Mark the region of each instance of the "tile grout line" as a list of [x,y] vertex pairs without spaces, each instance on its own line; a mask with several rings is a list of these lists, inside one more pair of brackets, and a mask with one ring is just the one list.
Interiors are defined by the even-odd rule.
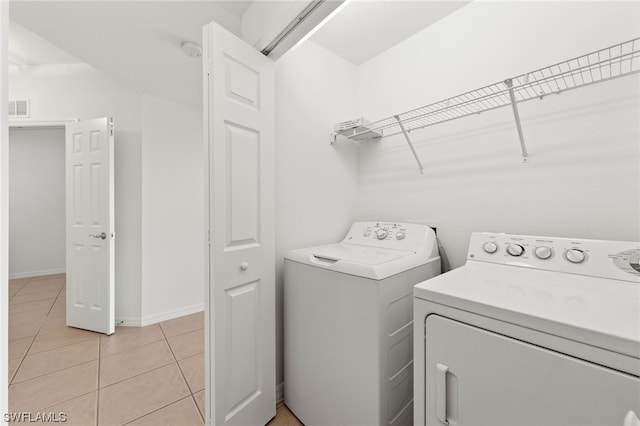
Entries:
[[60,372],[81,366],[90,363],[97,361],[99,359],[95,358],[97,359],[88,360],[72,366],[66,367],[56,370],[43,374],[29,378],[30,379],[23,380],[19,382],[12,383],[12,385],[18,385],[37,379],[41,378],[48,375]]
[[[199,407],[195,398],[195,393],[191,389],[182,369],[168,340],[161,325],[160,326],[161,331],[166,340],[172,354],[184,379],[191,394],[190,395],[195,405],[198,412],[204,423],[205,421],[204,416]],[[193,330],[173,336],[174,337],[192,332],[201,328],[198,328]],[[196,354],[195,357],[200,354]],[[191,358],[188,357],[184,359]]]
[[[30,411],[32,412],[36,412],[40,411],[41,412],[47,409],[48,408],[56,406],[67,402],[72,400],[86,395],[90,393],[95,392],[95,390],[91,390],[91,391],[77,395],[61,401],[56,402],[48,406]],[[76,367],[80,365],[87,364],[96,360],[92,360],[81,364],[78,364]],[[25,381],[17,383],[17,384],[21,384],[33,379],[30,379]],[[56,370],[59,371],[65,370],[63,369],[61,370]],[[41,377],[43,376],[39,376],[37,377]]]
[[[137,349],[145,347],[153,344],[157,344],[159,342],[165,341],[164,338],[162,339],[156,340],[133,347],[117,352],[106,355],[101,355],[102,357],[107,358],[124,354],[137,350]],[[168,344],[167,342],[167,346],[169,346]]]
[[[161,407],[154,410],[143,415],[133,419],[123,424],[123,426],[129,424],[149,415],[157,412],[173,404],[177,403],[186,399],[192,396],[193,395],[188,395]],[[199,413],[199,411],[196,404],[196,409]]]
[[192,398],[198,412],[204,423],[204,418],[196,401],[195,402],[195,397],[190,385],[181,367],[169,342],[161,325],[159,324],[160,329],[162,333],[173,356],[180,372],[185,382],[190,393],[191,398]]
[[[24,285],[17,291],[12,295],[9,296],[8,302],[18,293],[32,280],[32,278],[28,278]],[[11,281],[10,279],[9,282]]]
[[160,324],[158,324],[161,332],[166,343],[174,359],[186,385],[190,392],[191,394],[191,389],[189,386],[188,382],[184,373],[182,370],[172,347],[168,340],[162,327]]
[[166,367],[175,362],[176,361],[171,361],[167,363],[145,371],[128,377],[109,384],[104,386],[102,389],[105,389],[112,386],[133,378],[138,377],[147,373],[158,370],[158,369]]
[[[80,340],[75,342],[53,347],[49,349],[42,350],[27,354],[30,356],[42,354],[46,352],[47,352],[64,348],[77,344],[82,343],[84,343],[94,339],[99,338],[99,334],[98,336],[90,337],[85,338],[87,339]],[[72,328],[74,327],[69,327]],[[35,337],[34,340],[35,342]]]
[[[188,390],[192,394],[188,396],[190,396],[198,411],[198,414],[202,420],[203,425],[205,422],[204,415],[200,411],[200,407],[198,407],[198,403],[196,400],[195,394],[191,391],[191,386],[189,386],[189,381],[188,383],[187,378],[184,374],[184,371],[182,371],[182,366],[181,368],[179,363],[175,353],[174,353],[168,338],[165,334],[161,324],[157,324],[160,326],[160,330],[165,339],[173,357],[178,365],[178,369],[182,375],[182,377],[187,385]],[[184,334],[190,333],[196,330],[191,330],[181,334],[176,334],[176,336],[180,336]],[[199,331],[199,328],[195,329]],[[170,337],[175,337],[174,335]],[[187,357],[186,359],[191,357]]]
[[205,422],[204,416],[199,407],[195,398],[195,394],[191,394],[191,398],[192,398],[198,412],[198,413],[203,421],[204,424]]
[[[35,280],[31,279],[28,279],[30,280],[25,283],[25,285],[20,288],[14,295],[9,298],[9,301],[19,294],[25,287],[33,281]],[[65,278],[61,287],[55,297],[54,304],[57,299],[62,289],[66,287],[66,278]],[[38,301],[43,300],[47,300],[45,299],[39,299],[30,301],[18,303],[15,304],[29,303]],[[39,291],[31,293],[26,293],[29,294],[37,294],[42,292],[40,291]]]
[[[203,425],[206,422],[204,416],[199,407],[195,399],[195,395],[190,386],[183,371],[181,366],[176,357],[172,347],[170,344],[168,339],[165,334],[164,330],[160,323],[159,325],[160,329],[175,360],[179,370],[190,392],[190,396],[195,404],[197,411],[199,415],[203,421]],[[181,334],[175,335],[178,336],[184,334],[186,334],[199,329],[192,330]],[[196,354],[195,357],[200,354]],[[186,359],[190,357],[184,358]],[[171,336],[174,337],[176,336]]]
[[63,404],[72,400],[78,398],[85,396],[96,391],[90,391],[85,393],[84,393],[65,400],[58,402],[55,403],[43,408],[36,410],[42,412],[46,410],[61,404]]
[[[49,315],[62,290],[62,288],[66,287],[66,279],[65,279],[62,286],[59,290],[57,295],[54,301],[48,311],[46,316],[43,319],[38,329],[25,353],[16,369],[14,374],[9,385],[12,385],[14,380],[24,361],[28,355],[30,350],[34,343]],[[30,278],[25,285],[29,283],[31,280]],[[21,383],[23,382],[18,382]]]
[[[143,372],[141,373],[136,374],[126,378],[110,384],[103,387],[102,389],[105,389],[130,379],[138,377],[143,375],[157,370],[168,366],[175,362],[176,361],[172,361],[170,362]],[[187,387],[188,389],[188,384]]]
[[[204,329],[204,324],[202,327],[198,327],[187,331],[172,335],[167,337],[165,335],[165,338],[168,342],[168,340],[176,337],[185,335],[193,332],[199,330]],[[163,336],[164,334],[164,329],[163,331]]]
[[[157,324],[160,330],[164,340],[167,345],[168,346],[174,360],[172,363],[175,362],[186,385],[189,392],[189,395],[188,395],[170,403],[158,408],[159,409],[154,410],[125,423],[125,425],[133,422],[141,418],[151,414],[155,412],[165,408],[173,404],[189,397],[193,395],[186,379],[172,349],[160,324]],[[162,366],[137,375],[131,377],[136,377],[149,372],[154,371],[160,368],[167,367],[165,366],[172,364],[170,363]],[[196,403],[196,407],[199,413],[199,410]]]
[[[146,343],[142,345],[137,346],[118,352],[104,356],[106,358],[123,354],[137,350],[137,349],[164,341],[171,352],[171,348],[171,347],[164,337],[161,327],[158,325],[162,335],[162,339]],[[172,352],[171,353],[174,361],[170,361],[166,363],[145,371],[128,377],[109,384],[104,386],[104,389],[130,379],[156,370],[167,366],[174,362],[175,362],[175,357]],[[99,357],[101,358],[103,357],[100,346],[100,350]],[[101,347],[101,341],[100,344]]]

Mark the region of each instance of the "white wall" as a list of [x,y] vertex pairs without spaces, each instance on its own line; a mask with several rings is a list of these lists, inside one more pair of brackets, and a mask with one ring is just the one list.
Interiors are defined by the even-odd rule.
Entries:
[[140,318],[141,312],[141,175],[140,169],[141,157],[141,96],[133,93],[86,64],[70,64],[66,65],[46,65],[10,70],[9,95],[11,99],[30,99],[30,121],[78,118],[84,119],[110,116],[114,117],[115,129],[115,202],[116,252],[116,319]]
[[9,268],[10,278],[17,278],[65,272],[65,231],[66,227],[65,212],[65,133],[63,128],[24,128],[11,129],[9,135],[10,139],[9,236]]
[[204,246],[203,191],[204,169],[201,109],[149,96],[142,96],[142,284],[142,325],[204,310]]
[[355,90],[356,80],[356,67],[352,64],[312,42],[307,42],[300,47],[284,55],[276,64],[276,297],[277,327],[277,383],[283,383],[283,310],[282,301],[283,279],[283,257],[287,250],[338,241],[344,237],[355,213],[357,197],[357,161],[355,147],[352,143],[329,145],[329,136],[333,123],[357,117]]
[[[505,108],[435,126],[410,134],[425,167],[425,175],[419,175],[414,159],[401,136],[360,145],[360,194],[357,217],[361,219],[423,220],[436,226],[454,267],[463,264],[470,233],[474,231],[489,231],[588,238],[640,240],[639,82],[637,75],[520,104],[522,125],[530,156],[529,164],[521,164],[519,143],[511,109]],[[358,68],[358,105],[363,116],[374,120],[412,109],[529,71],[637,37],[640,18],[640,4],[636,2],[474,2]]]

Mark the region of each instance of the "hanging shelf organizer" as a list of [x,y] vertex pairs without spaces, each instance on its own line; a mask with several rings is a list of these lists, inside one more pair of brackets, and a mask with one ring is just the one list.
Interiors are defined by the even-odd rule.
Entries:
[[632,40],[621,43],[572,59],[449,98],[416,109],[355,128],[332,133],[332,144],[340,137],[356,140],[367,140],[403,134],[417,162],[421,173],[423,168],[409,137],[409,132],[444,122],[506,106],[512,107],[521,147],[523,163],[528,161],[528,155],[521,126],[517,103],[540,98],[550,94],[558,94],[565,91],[633,74],[640,72],[640,37]]

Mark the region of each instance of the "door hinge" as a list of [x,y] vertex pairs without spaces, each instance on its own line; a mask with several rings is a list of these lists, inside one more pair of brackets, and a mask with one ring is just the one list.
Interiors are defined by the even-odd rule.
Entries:
[[207,242],[210,247],[211,241],[211,233],[209,229],[207,232]]
[[206,72],[209,77],[211,74],[211,61],[207,59],[206,62]]

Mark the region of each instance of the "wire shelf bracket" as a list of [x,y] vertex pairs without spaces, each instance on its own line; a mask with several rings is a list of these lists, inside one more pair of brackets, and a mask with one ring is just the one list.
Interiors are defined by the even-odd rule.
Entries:
[[526,147],[517,104],[523,102],[536,99],[543,99],[546,95],[559,93],[635,74],[640,73],[640,37],[621,43],[499,82],[374,122],[347,132],[332,133],[332,143],[336,141],[338,136],[359,141],[379,139],[403,133],[422,172],[422,166],[408,135],[412,131],[464,117],[507,106],[512,108],[520,141],[523,162],[528,162],[529,156]]
[[393,117],[398,121],[398,124],[401,130],[416,161],[418,165],[420,174],[424,174],[424,169],[422,164],[416,152],[407,132],[404,127],[400,118],[397,114]]
[[517,105],[517,101],[514,93],[513,86],[513,79],[506,79],[504,82],[508,89],[510,99],[515,121],[521,147],[522,155],[522,162],[524,163],[528,162],[528,154],[525,143],[520,119],[519,112]]

